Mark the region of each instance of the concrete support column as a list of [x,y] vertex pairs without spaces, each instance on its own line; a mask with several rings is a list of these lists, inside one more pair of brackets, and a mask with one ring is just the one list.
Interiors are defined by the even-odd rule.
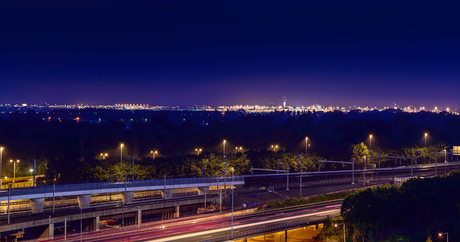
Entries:
[[45,203],[45,198],[38,198],[34,199],[30,199],[31,209],[32,209],[32,213],[38,213],[43,211],[44,201]]
[[131,203],[133,200],[134,193],[133,191],[129,191],[125,193],[125,192],[120,193],[122,194],[122,200],[124,204],[129,203]]
[[91,194],[87,195],[78,195],[78,200],[79,208],[82,208],[89,207],[91,200]]
[[137,222],[139,226],[142,222],[142,211],[139,207],[138,209],[137,216]]
[[175,218],[178,218],[180,215],[180,206],[176,206],[175,209]]
[[94,221],[95,224],[94,229],[95,231],[99,231],[100,225],[100,218],[101,217],[97,216]]
[[204,195],[208,194],[209,190],[209,187],[198,187],[199,196],[200,195]]
[[54,237],[54,225],[55,224],[51,223],[49,225],[48,233],[48,237],[49,239],[53,239]]
[[173,197],[173,195],[174,189],[167,189],[163,191],[161,191],[162,195],[163,198],[165,199],[169,199]]

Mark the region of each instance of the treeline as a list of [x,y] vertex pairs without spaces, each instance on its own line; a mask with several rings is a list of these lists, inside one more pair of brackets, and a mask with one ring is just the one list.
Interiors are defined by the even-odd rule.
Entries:
[[[149,119],[129,121],[81,122],[65,119],[47,121],[35,118],[31,111],[27,119],[19,117],[0,120],[0,146],[4,147],[2,176],[12,176],[12,169],[9,159],[20,160],[16,173],[19,176],[28,175],[34,159],[37,159],[38,173],[46,175],[48,181],[67,182],[90,180],[108,180],[111,174],[122,173],[119,166],[121,159],[128,164],[134,156],[135,162],[143,172],[135,172],[141,177],[161,177],[165,174],[172,176],[201,176],[201,166],[206,166],[205,172],[212,173],[219,169],[209,168],[222,166],[223,146],[224,139],[229,162],[242,162],[236,168],[239,174],[248,174],[251,167],[266,168],[276,168],[279,160],[293,171],[299,170],[299,160],[293,155],[307,152],[305,138],[308,137],[308,159],[304,168],[310,171],[316,171],[318,159],[349,160],[355,155],[358,163],[362,162],[357,158],[369,153],[369,134],[373,134],[372,147],[375,160],[377,156],[376,151],[380,148],[383,154],[404,154],[408,155],[418,149],[417,155],[419,159],[424,159],[424,133],[428,131],[427,145],[429,150],[439,150],[456,144],[457,137],[460,132],[460,121],[458,116],[443,114],[422,113],[414,114],[395,114],[387,112],[367,113],[360,114],[353,112],[348,114],[338,113],[298,113],[280,112],[264,115],[248,115],[231,119],[210,120],[208,124],[185,120],[180,125],[171,121],[166,113],[157,113]],[[329,164],[324,169],[336,169],[335,164]],[[391,166],[392,160],[381,160]],[[157,151],[154,161],[152,151]],[[194,149],[202,149],[199,155]],[[207,114],[200,111],[200,116]],[[127,170],[131,165],[124,165]],[[247,158],[230,158],[243,156]]]
[[403,183],[400,187],[392,186],[385,186],[365,189],[354,192],[345,198],[342,205],[341,214],[348,228],[347,235],[355,241],[359,241],[371,234],[380,238],[394,237],[395,234],[410,234],[414,236],[413,241],[424,241],[427,237],[426,233],[427,229],[433,232],[433,240],[437,242],[436,236],[438,232],[449,232],[449,237],[456,242],[460,237],[460,171],[454,171],[446,176],[422,179],[418,178],[411,179]]

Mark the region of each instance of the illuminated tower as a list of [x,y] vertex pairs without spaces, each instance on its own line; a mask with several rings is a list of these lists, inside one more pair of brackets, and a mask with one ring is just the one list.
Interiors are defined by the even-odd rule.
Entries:
[[286,97],[283,97],[283,109],[287,108],[286,107]]

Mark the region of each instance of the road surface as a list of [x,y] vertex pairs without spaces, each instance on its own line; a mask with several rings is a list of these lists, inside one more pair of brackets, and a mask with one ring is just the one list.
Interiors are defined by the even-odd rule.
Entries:
[[[138,229],[136,225],[115,229],[111,229],[83,234],[83,241],[110,241],[112,242],[121,241],[202,241],[231,235],[231,216],[212,216],[196,219],[183,219],[166,222],[155,222],[144,224]],[[340,212],[341,203],[338,202],[325,205],[314,206],[308,207],[276,210],[244,216],[234,217],[234,234],[252,231],[267,227],[317,219],[329,215],[338,215]],[[80,234],[67,236],[67,241],[80,241]],[[62,241],[63,237],[59,237],[49,241]]]

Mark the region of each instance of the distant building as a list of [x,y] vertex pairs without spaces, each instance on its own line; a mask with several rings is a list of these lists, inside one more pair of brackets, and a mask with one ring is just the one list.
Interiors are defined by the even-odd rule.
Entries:
[[286,97],[283,97],[283,109],[287,108],[286,107]]

